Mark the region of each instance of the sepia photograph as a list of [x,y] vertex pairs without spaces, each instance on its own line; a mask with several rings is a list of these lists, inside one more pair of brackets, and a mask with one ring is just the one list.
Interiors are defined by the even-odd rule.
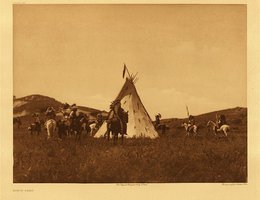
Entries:
[[247,5],[225,5],[131,4],[79,4],[39,5],[13,4],[13,183],[248,183],[247,72]]

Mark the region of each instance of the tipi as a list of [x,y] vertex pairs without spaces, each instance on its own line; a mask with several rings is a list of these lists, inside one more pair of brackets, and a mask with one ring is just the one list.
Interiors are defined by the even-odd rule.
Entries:
[[[135,87],[135,80],[136,82],[135,76],[131,76],[129,75],[126,79],[125,83],[122,88],[116,99],[119,99],[121,102],[121,107],[127,112],[128,110],[128,116],[127,133],[126,137],[129,138],[136,138],[143,137],[152,138],[156,138],[159,136],[154,127],[152,123],[152,121],[143,104],[142,103],[140,98]],[[94,136],[96,138],[103,137],[106,132],[107,129],[107,125],[105,121],[100,128]]]

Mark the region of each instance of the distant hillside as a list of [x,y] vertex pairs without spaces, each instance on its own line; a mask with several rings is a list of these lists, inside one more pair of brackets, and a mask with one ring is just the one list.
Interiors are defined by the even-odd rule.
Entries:
[[[53,98],[46,96],[40,95],[36,94],[38,95],[31,95],[24,97],[15,99],[13,103],[13,110],[14,116],[27,116],[32,114],[36,112],[43,113],[45,112],[48,106],[53,106],[56,110],[63,105],[62,103],[58,101]],[[101,112],[104,115],[106,115],[106,111],[101,111],[97,109],[87,107],[83,106],[78,106],[78,110],[82,112],[92,116],[96,116],[96,114]]]
[[[247,108],[239,107],[235,107],[237,108],[233,108],[207,113],[195,116],[194,115],[196,123],[200,125],[201,126],[205,126],[208,121],[211,120],[215,121],[216,117],[216,114],[224,114],[226,117],[228,125],[229,124],[240,124],[247,125]],[[162,123],[166,124],[171,127],[180,127],[180,125],[183,121],[187,121],[187,118],[181,119],[176,118],[173,118],[169,119],[162,119]]]

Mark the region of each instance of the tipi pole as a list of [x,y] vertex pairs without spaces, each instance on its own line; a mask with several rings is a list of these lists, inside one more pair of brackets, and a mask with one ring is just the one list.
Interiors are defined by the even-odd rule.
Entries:
[[131,77],[131,76],[127,67],[126,68],[126,64],[124,62],[124,66],[126,70],[129,77],[130,79]]

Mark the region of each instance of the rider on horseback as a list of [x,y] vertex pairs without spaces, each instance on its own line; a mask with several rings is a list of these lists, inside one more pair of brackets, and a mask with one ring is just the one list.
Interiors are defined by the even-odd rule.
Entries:
[[78,109],[76,105],[77,104],[73,104],[71,107],[71,111],[69,115],[70,118],[72,119],[76,118],[77,114],[77,109]]
[[188,121],[188,129],[187,129],[189,133],[191,131],[195,124],[195,120],[194,116],[190,115],[189,114]]
[[34,122],[36,123],[40,123],[40,120],[39,113],[35,113],[31,116],[34,118]]
[[222,125],[226,125],[227,124],[225,115],[221,114],[221,115],[216,114],[216,127],[217,129],[216,130],[220,128]]
[[71,111],[72,110],[69,115],[69,117],[71,121],[71,129],[75,131],[77,127],[76,128],[77,124],[77,115],[78,117],[77,110],[78,109],[76,105],[77,104],[73,104],[71,107]]
[[160,124],[161,115],[159,112],[155,117],[156,121],[155,119],[155,128],[157,129],[158,128]]
[[35,113],[31,116],[34,118],[33,123],[34,123],[36,127],[39,132],[41,131],[41,123],[39,113]]
[[55,109],[51,106],[48,106],[47,111],[46,109],[45,115],[47,116],[47,120],[50,119],[55,119],[56,115],[55,113]]
[[99,114],[98,112],[96,120],[97,127],[101,127],[101,126],[103,122],[103,118],[100,112]]
[[119,99],[116,99],[110,106],[110,115],[108,116],[112,116],[108,119],[108,131],[111,127],[111,121],[115,120],[119,120],[120,124],[120,132],[123,136],[123,134],[127,135],[127,129],[128,117],[128,113],[124,111],[125,110],[121,107],[121,103]]

